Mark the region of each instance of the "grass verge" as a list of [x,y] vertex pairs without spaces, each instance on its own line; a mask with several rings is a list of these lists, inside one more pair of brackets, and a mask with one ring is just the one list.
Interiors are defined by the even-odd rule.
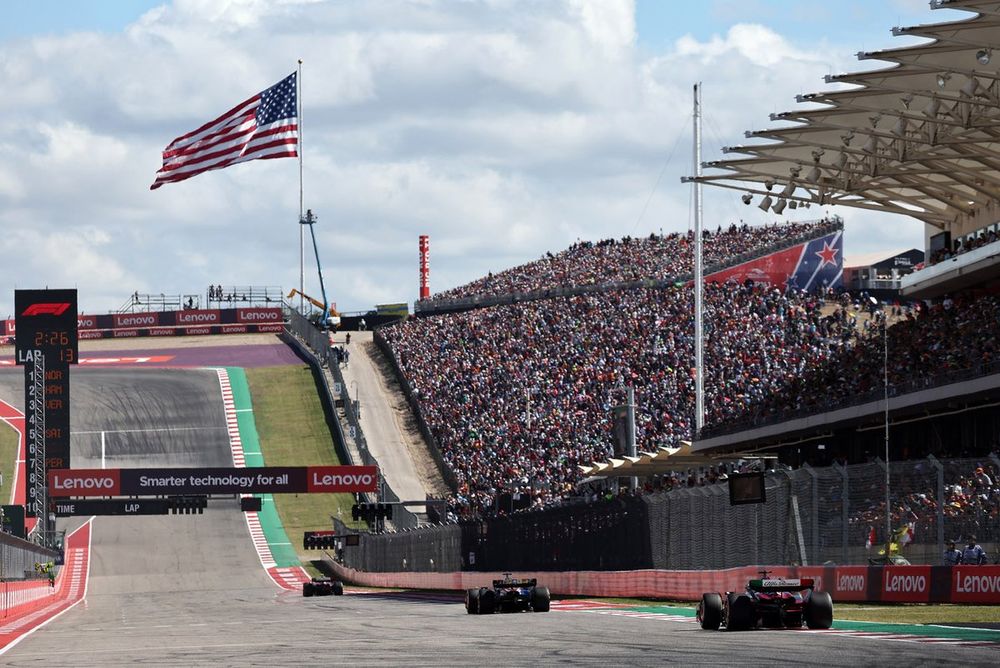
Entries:
[[[312,372],[308,365],[255,368],[245,369],[251,395],[255,420],[265,466],[308,466],[341,464],[337,456]],[[351,508],[355,500],[351,494],[278,494],[273,497],[285,531],[303,560],[314,558],[315,554],[302,551],[300,540],[303,531],[326,530],[331,528],[331,515],[351,524]]]
[[0,423],[0,474],[2,474],[2,484],[0,484],[0,503],[5,504],[10,503],[14,472],[14,468],[18,453],[19,441],[19,433],[12,427],[5,423]]
[[[907,604],[883,605],[871,603],[838,603],[834,601],[834,616],[836,620],[853,621],[864,621],[882,623],[915,624],[993,623],[1000,621],[1000,606],[965,605],[949,604]],[[697,602],[620,598],[607,598],[602,601],[632,606],[651,607],[657,605],[693,608],[697,607]]]

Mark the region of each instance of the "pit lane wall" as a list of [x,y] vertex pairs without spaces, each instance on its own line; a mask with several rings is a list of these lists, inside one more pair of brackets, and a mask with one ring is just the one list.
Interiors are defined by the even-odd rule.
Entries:
[[[720,570],[690,571],[648,570],[627,571],[517,572],[514,577],[535,578],[558,596],[646,598],[698,601],[705,592],[743,591],[749,579],[760,577],[760,569],[766,569],[771,577],[814,578],[818,589],[830,592],[836,602],[1000,604],[1000,566],[824,566],[808,567],[749,566]],[[418,572],[371,573],[356,570],[329,559],[324,559],[327,570],[346,582],[368,586],[414,589],[459,590],[488,585],[491,580],[502,577],[502,573],[471,572],[465,571],[444,573]]]
[[[79,339],[123,338],[153,336],[175,336],[217,334],[282,332],[284,319],[281,307],[247,307],[224,309],[190,309],[175,311],[120,313],[78,316]],[[13,337],[15,333],[15,320],[4,320],[3,337]]]

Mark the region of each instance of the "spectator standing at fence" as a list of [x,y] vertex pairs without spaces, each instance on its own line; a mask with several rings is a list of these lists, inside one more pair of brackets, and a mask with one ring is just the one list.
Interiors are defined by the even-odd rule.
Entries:
[[346,335],[346,345],[349,345],[351,340],[351,336],[349,332]]
[[361,318],[359,322],[359,331],[366,331],[366,323],[364,318]]
[[968,539],[967,545],[962,554],[962,564],[969,565],[980,565],[985,564],[987,559],[985,550],[977,543],[975,535],[970,535]]
[[952,540],[947,542],[947,548],[944,552],[943,557],[943,565],[950,566],[960,565],[962,562],[962,551],[957,549],[955,541]]

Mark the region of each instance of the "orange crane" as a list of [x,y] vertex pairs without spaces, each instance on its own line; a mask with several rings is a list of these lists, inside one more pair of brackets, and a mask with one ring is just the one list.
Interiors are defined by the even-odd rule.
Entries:
[[339,327],[341,320],[339,312],[330,306],[294,288],[287,294],[287,299],[292,300],[297,294],[314,306],[326,315],[326,322],[332,330]]

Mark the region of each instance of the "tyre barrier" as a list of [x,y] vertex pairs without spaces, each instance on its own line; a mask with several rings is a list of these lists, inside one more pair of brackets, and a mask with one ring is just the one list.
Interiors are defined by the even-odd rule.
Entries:
[[[654,570],[553,572],[541,571],[513,573],[516,578],[535,578],[549,588],[554,595],[600,597],[653,598],[676,600],[699,601],[705,592],[743,591],[748,580],[759,576],[761,570],[766,569],[771,577],[814,578],[817,590],[829,592],[835,602],[932,603],[1000,604],[1000,566],[826,566],[804,567],[772,566],[748,566],[721,570],[685,571]],[[378,573],[358,571],[326,558],[326,567],[341,580],[363,586],[464,591],[502,577],[502,573],[464,571],[448,573],[418,572],[398,572]]]

